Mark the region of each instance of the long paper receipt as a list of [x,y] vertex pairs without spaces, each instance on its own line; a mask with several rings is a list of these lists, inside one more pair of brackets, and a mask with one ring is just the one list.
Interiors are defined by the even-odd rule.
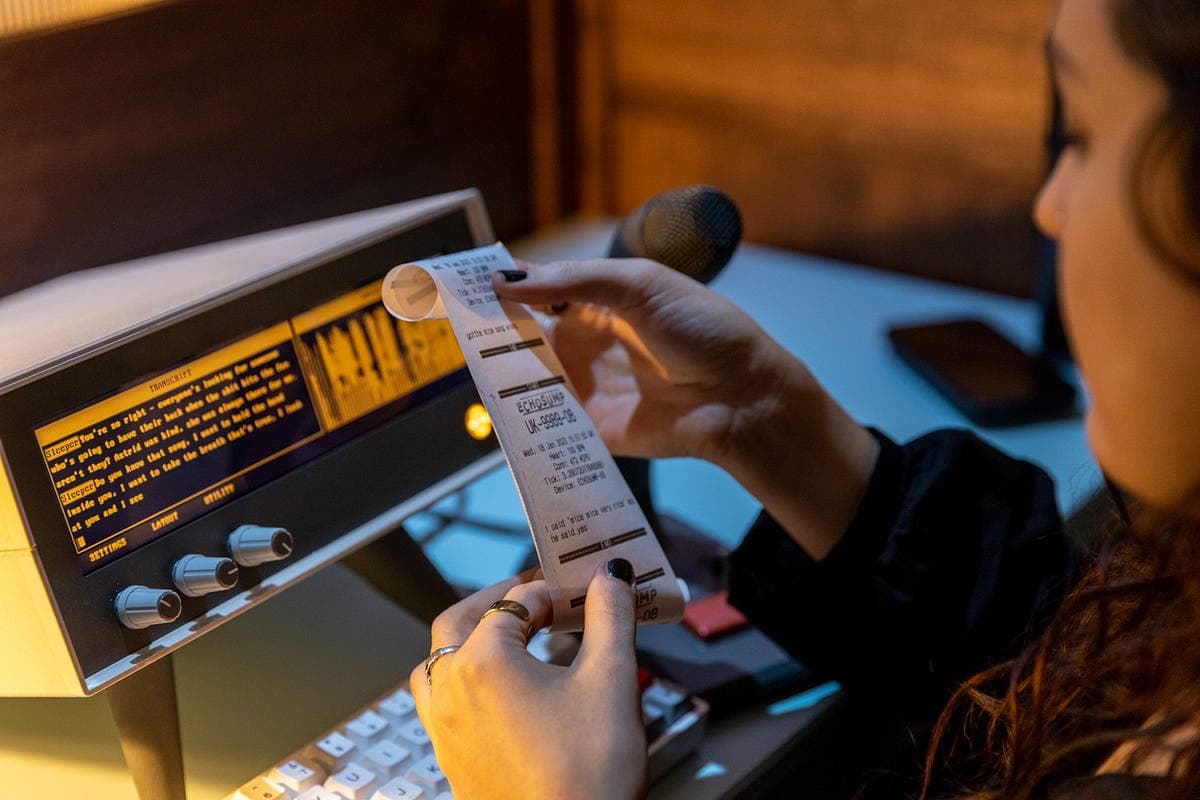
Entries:
[[504,246],[498,244],[403,265],[392,269],[383,282],[383,301],[390,313],[406,321],[448,317],[480,396],[491,418],[521,500],[553,602],[553,631],[581,630],[586,589],[599,564],[620,556],[634,566],[638,624],[678,621],[686,598],[645,516],[579,400],[557,356],[547,342],[540,324],[523,305],[497,299],[490,283],[494,271],[517,268]]

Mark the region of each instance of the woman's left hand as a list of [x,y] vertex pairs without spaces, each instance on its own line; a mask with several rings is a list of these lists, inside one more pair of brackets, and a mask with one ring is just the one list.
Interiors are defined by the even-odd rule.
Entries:
[[553,606],[545,582],[516,577],[484,589],[447,609],[433,622],[432,649],[461,644],[459,649],[436,660],[427,682],[423,664],[411,671],[410,686],[421,719],[432,740],[437,758],[456,796],[468,800],[499,798],[600,798],[618,800],[640,796],[645,786],[647,755],[637,681],[634,647],[634,591],[628,582],[613,576],[603,564],[588,586],[582,647],[569,668],[542,663],[527,652],[527,625],[515,613],[499,612],[480,620],[487,608],[502,597],[517,601],[529,610],[535,629],[549,626]]

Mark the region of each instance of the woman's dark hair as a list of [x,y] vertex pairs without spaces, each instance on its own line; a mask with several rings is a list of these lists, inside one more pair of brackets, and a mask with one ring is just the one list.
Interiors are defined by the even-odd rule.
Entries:
[[[1143,509],[1128,513],[1123,514],[1096,542],[1093,567],[1063,604],[1043,635],[1016,659],[973,677],[957,691],[935,726],[927,760],[924,797],[949,795],[987,800],[1019,800],[1046,797],[1057,782],[1095,773],[1119,746],[1132,747],[1120,770],[1171,775],[1164,798],[1200,798],[1200,736],[1180,737],[1200,726],[1200,520]],[[1109,0],[1107,6],[1117,39],[1129,56],[1158,75],[1169,90],[1166,106],[1147,131],[1130,177],[1131,195],[1141,234],[1162,259],[1200,283],[1200,3],[1195,0]]]
[[1125,52],[1165,81],[1169,99],[1159,119],[1147,130],[1139,156],[1130,175],[1134,210],[1142,236],[1166,262],[1182,268],[1194,280],[1200,281],[1200,4],[1190,0],[1111,0],[1108,4],[1114,30]]
[[1147,759],[1173,754],[1167,772],[1176,778],[1162,797],[1194,800],[1200,796],[1200,740],[1177,748],[1166,743],[1173,733],[1200,720],[1200,522],[1144,510],[1136,513],[1131,524],[1116,520],[1098,544],[1095,565],[1066,600],[1041,638],[1015,660],[974,676],[956,692],[935,727],[926,766],[926,792],[987,800],[1041,798],[1059,781],[1092,774],[1123,744],[1135,743],[1124,771],[1134,772]]

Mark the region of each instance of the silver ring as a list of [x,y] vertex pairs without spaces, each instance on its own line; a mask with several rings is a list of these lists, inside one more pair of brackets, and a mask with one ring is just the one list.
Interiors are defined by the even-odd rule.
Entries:
[[461,648],[461,645],[452,645],[439,648],[431,652],[424,662],[424,670],[427,682],[427,685],[431,686],[431,670],[438,660],[445,656],[455,652]]
[[522,604],[516,601],[508,599],[502,599],[495,602],[481,615],[480,622],[496,612],[504,612],[512,614],[526,623],[526,643],[533,637],[534,629],[529,610]]

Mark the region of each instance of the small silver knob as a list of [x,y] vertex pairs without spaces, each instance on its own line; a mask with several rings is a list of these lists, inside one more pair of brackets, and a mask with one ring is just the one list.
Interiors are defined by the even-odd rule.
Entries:
[[133,585],[122,590],[117,596],[114,602],[114,607],[121,623],[130,629],[143,629],[153,625],[173,622],[178,618],[182,610],[181,598],[176,592],[166,589],[157,589],[139,585]]
[[291,535],[285,528],[250,525],[241,525],[231,533],[228,539],[229,552],[238,565],[245,567],[252,567],[265,563],[284,559],[291,555],[295,545]]
[[188,596],[195,597],[218,591],[228,590],[237,584],[238,576],[238,567],[231,559],[224,557],[212,557],[195,554],[190,554],[177,561],[172,570],[172,579],[179,591]]

